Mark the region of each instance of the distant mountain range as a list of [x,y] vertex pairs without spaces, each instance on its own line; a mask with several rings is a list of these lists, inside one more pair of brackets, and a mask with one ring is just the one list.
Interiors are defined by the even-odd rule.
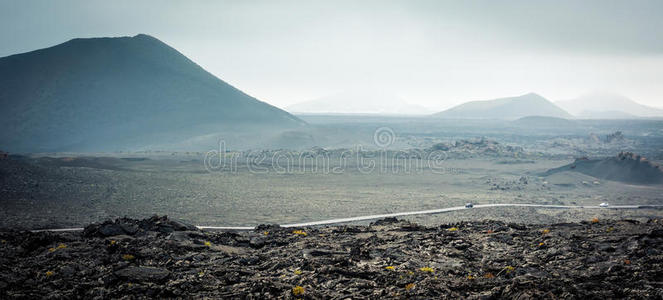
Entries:
[[574,99],[565,101],[558,101],[556,104],[570,113],[579,118],[596,119],[628,119],[640,117],[663,117],[663,109],[646,106],[638,103],[622,95],[606,93],[598,93],[594,93],[586,94]]
[[284,128],[299,128],[305,123],[287,112],[253,98],[214,76],[171,47],[151,36],[142,34],[132,37],[75,39],[53,47],[0,58],[0,149],[23,152],[46,151],[89,151],[115,149],[136,149],[153,145],[176,144],[184,140],[225,131],[254,129],[259,132]]
[[417,115],[430,114],[432,111],[424,107],[407,103],[401,98],[397,96],[377,90],[352,90],[296,104],[284,108],[291,113],[326,114],[380,114]]
[[444,111],[433,115],[433,117],[458,119],[498,119],[513,120],[525,117],[534,116],[564,118],[572,118],[573,116],[568,113],[540,95],[533,93],[529,93],[524,95],[513,97],[501,98],[492,100],[476,101],[467,102]]

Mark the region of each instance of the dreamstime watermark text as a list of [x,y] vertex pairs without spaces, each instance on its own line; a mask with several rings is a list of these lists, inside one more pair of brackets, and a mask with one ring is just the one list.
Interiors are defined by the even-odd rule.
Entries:
[[387,127],[381,127],[376,129],[373,135],[373,147],[366,149],[361,145],[357,145],[349,149],[329,150],[318,148],[302,151],[277,150],[229,151],[225,141],[220,139],[217,149],[206,152],[203,162],[205,169],[209,172],[236,172],[241,169],[256,174],[266,174],[270,173],[285,174],[342,174],[348,172],[356,172],[364,174],[380,173],[385,174],[411,174],[422,173],[427,170],[433,173],[439,174],[458,173],[458,169],[445,167],[445,162],[447,155],[446,151],[427,149],[390,150],[396,141],[397,137],[393,130]]

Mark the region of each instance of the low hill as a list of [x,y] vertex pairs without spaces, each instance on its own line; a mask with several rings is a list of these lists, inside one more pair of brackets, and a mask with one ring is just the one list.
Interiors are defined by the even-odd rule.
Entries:
[[223,131],[254,130],[301,127],[304,122],[286,112],[250,96],[214,76],[171,47],[151,36],[141,34],[133,37],[76,39],[48,48],[1,58],[0,63],[0,149],[18,152],[57,151],[106,151],[120,149],[138,149],[163,145],[178,145],[181,141]]
[[617,94],[597,92],[586,94],[574,99],[565,101],[558,101],[556,104],[579,118],[594,119],[629,119],[641,117],[663,117],[663,109],[656,108],[640,104],[627,97]]
[[400,97],[378,90],[373,90],[366,89],[362,90],[351,90],[288,106],[286,110],[292,113],[307,114],[375,114],[398,115],[414,115],[431,114],[430,110],[424,107],[408,103]]
[[573,171],[592,176],[596,178],[622,182],[633,184],[663,184],[663,171],[659,166],[648,161],[644,158],[638,155],[628,152],[620,152],[617,156],[603,159],[593,159],[581,158],[570,164],[557,168],[549,170],[541,175],[548,176],[558,173],[568,171]]
[[569,127],[573,127],[577,126],[576,121],[563,118],[553,117],[532,116],[528,116],[512,121],[512,125],[513,124],[520,126],[524,126],[542,128],[548,128]]
[[473,101],[462,104],[433,115],[434,117],[456,119],[502,119],[513,120],[524,117],[533,116],[538,116],[562,118],[571,118],[572,116],[543,97],[534,93],[530,93],[521,96],[495,99],[493,100]]
[[604,119],[608,120],[615,119],[636,119],[640,117],[624,112],[611,110],[612,111],[591,111],[585,110],[576,115],[579,119]]

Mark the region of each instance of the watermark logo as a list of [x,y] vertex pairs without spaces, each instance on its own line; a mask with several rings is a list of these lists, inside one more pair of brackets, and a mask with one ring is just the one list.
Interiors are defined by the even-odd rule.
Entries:
[[379,127],[374,133],[373,137],[374,143],[377,147],[382,148],[386,148],[394,144],[395,140],[396,140],[396,136],[394,132],[391,128],[385,127]]

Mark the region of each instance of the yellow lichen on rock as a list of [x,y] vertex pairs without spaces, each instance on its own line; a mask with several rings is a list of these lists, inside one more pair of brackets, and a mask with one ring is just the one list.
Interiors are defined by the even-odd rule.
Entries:
[[306,292],[305,291],[304,287],[300,286],[294,286],[292,290],[292,294],[296,296],[302,295]]

